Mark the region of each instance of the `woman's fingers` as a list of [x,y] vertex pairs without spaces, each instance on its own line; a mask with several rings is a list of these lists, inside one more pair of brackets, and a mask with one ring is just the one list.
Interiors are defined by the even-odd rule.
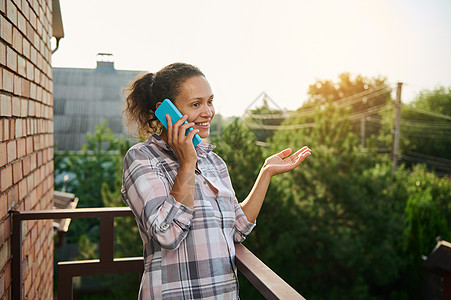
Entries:
[[173,132],[172,134],[173,128],[172,122],[171,118],[169,114],[166,114],[167,127],[168,133],[167,138],[168,136],[168,143],[172,143],[172,138]]
[[292,149],[291,148],[287,148],[276,154],[274,155],[281,158],[282,159],[288,156],[292,153]]
[[[189,128],[194,126],[194,123],[185,123],[188,117],[189,116],[185,115],[176,122],[173,125],[171,119],[169,115],[166,115],[168,127],[168,141],[170,144],[177,143],[183,143],[187,138],[186,131]],[[192,140],[193,135],[190,139]],[[199,132],[197,130],[195,133]]]

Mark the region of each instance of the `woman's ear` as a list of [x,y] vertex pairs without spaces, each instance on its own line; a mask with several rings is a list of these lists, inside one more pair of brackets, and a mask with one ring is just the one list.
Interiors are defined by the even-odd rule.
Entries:
[[156,104],[156,108],[157,110],[159,106],[160,106],[162,102],[157,102]]

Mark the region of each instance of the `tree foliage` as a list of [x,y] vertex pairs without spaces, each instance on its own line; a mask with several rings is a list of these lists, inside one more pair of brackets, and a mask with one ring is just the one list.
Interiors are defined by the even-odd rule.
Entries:
[[[308,144],[313,154],[298,168],[289,173],[277,176],[273,179],[255,229],[244,243],[270,267],[308,299],[418,299],[421,294],[421,284],[423,273],[423,257],[428,255],[435,245],[438,236],[449,240],[451,227],[450,216],[451,185],[449,179],[438,177],[421,166],[416,166],[412,170],[401,167],[393,174],[387,155],[378,155],[376,151],[361,152],[358,137],[352,130],[351,109],[335,106],[332,101],[319,103],[312,117],[315,126],[306,129],[277,131],[267,149],[262,150],[261,163],[264,158],[287,147],[297,149]],[[249,169],[250,165],[240,166],[248,156],[240,160],[228,158],[237,156],[241,149],[236,141],[247,139],[254,141],[245,127],[235,124],[229,135],[225,131],[218,149],[228,165],[237,195],[245,197],[254,179]],[[240,286],[243,299],[258,297],[244,280]],[[260,147],[248,142],[244,153],[251,153]],[[247,184],[243,187],[241,174],[247,174]],[[222,146],[227,144],[237,145],[233,148]]]
[[402,107],[401,130],[400,148],[403,155],[403,161],[408,165],[419,162],[426,163],[429,169],[434,170],[442,175],[451,174],[451,141],[451,120],[446,118],[425,114],[424,111],[449,116],[451,115],[451,88],[440,87],[434,90],[424,90],[417,96],[413,102]]
[[[107,126],[106,120],[101,124],[97,125],[93,134],[88,133],[86,137],[87,143],[83,145],[81,151],[76,153],[70,153],[66,152],[55,156],[55,176],[60,177],[64,174],[70,174],[70,179],[67,183],[59,182],[55,184],[56,188],[62,189],[63,185],[66,185],[66,191],[73,193],[79,198],[78,208],[93,207],[112,207],[125,206],[120,193],[122,182],[122,168],[123,157],[131,144],[123,137],[116,138],[113,133]],[[93,259],[99,257],[99,224],[98,219],[72,219],[67,235],[69,244],[79,244],[79,259]],[[129,257],[142,256],[142,244],[134,217],[115,218],[114,222],[115,230],[115,257]],[[115,296],[120,298],[132,296],[136,299],[139,286],[139,274],[127,274],[125,275],[114,275],[102,276],[100,280],[95,283],[99,290],[107,290]]]

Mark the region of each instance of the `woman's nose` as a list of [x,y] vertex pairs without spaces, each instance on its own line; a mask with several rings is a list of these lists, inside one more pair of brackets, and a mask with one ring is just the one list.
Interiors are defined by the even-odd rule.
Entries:
[[212,117],[214,114],[214,108],[212,106],[206,105],[205,106],[203,110],[202,109],[202,114],[205,116]]

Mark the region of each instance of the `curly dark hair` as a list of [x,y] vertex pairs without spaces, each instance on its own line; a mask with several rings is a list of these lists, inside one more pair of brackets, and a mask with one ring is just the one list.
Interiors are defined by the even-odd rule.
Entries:
[[133,81],[124,91],[127,95],[125,99],[125,108],[123,112],[127,128],[132,134],[142,138],[146,138],[153,133],[161,131],[162,125],[155,116],[156,104],[167,98],[174,101],[180,92],[180,88],[186,80],[196,76],[206,76],[195,66],[184,63],[174,63],[167,66],[155,73],[149,73],[142,75]]

